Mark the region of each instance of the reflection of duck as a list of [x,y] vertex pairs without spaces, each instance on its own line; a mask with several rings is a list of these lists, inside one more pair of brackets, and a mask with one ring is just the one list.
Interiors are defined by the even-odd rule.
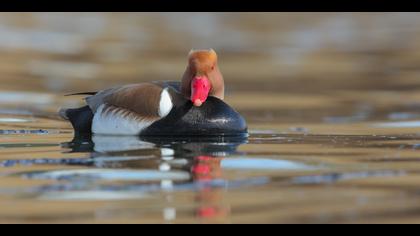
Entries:
[[189,137],[163,138],[161,137],[141,137],[140,139],[147,142],[153,143],[159,147],[168,147],[174,150],[176,156],[180,156],[190,158],[197,156],[203,155],[218,156],[225,156],[229,155],[236,154],[238,146],[247,142],[247,138],[245,137],[193,137],[195,138]]
[[199,50],[189,52],[188,64],[181,83],[177,82],[160,82],[136,84],[104,90],[96,93],[85,93],[92,96],[86,98],[87,106],[77,109],[64,109],[59,113],[63,118],[69,120],[77,133],[85,133],[152,136],[156,135],[165,136],[179,136],[192,135],[196,136],[211,135],[247,135],[247,126],[243,117],[223,101],[224,97],[224,81],[217,64],[217,54],[212,50]]
[[[246,142],[247,138],[209,138],[211,137],[196,139],[186,137],[174,139],[166,138],[160,138],[118,137],[122,141],[116,141],[116,137],[98,136],[88,137],[84,137],[76,138],[66,147],[72,147],[73,151],[90,151],[85,147],[90,147],[94,151],[108,151],[107,155],[123,154],[132,153],[137,144],[137,152],[146,150],[153,152],[152,146],[158,149],[168,149],[173,150],[174,157],[170,158],[162,158],[166,162],[170,164],[172,170],[181,169],[185,173],[189,173],[190,178],[177,180],[169,178],[161,180],[161,189],[171,189],[178,184],[198,183],[198,185],[208,183],[214,180],[223,179],[221,163],[225,156],[235,154],[238,146]],[[194,199],[197,204],[195,211],[196,217],[205,220],[221,220],[229,216],[230,212],[230,206],[223,203],[224,191],[210,186],[205,185],[197,189],[196,194]],[[135,169],[155,169],[159,168],[162,175],[165,175],[165,171],[161,162],[143,160],[133,160],[125,161],[118,164],[118,168],[128,168],[135,171]],[[175,160],[186,160],[178,165]],[[110,162],[106,167],[114,166]],[[177,177],[181,174],[176,172]],[[111,145],[114,143],[118,143],[118,145]]]
[[197,139],[187,138],[148,138],[133,136],[114,137],[94,135],[86,135],[82,136],[77,136],[70,142],[62,144],[62,147],[71,149],[69,152],[77,152],[90,153],[92,164],[99,167],[136,168],[140,168],[165,169],[167,164],[176,169],[190,172],[192,164],[194,166],[194,157],[203,155],[212,156],[224,156],[237,154],[237,147],[247,141],[247,138],[230,137],[220,138],[216,137],[210,138],[211,137]]
[[[204,187],[198,191],[195,200],[198,204],[196,211],[197,218],[212,219],[223,218],[229,215],[230,207],[223,204],[224,191],[220,189],[215,189],[208,187]],[[192,179],[197,182],[209,182],[213,180],[219,179],[223,179],[223,174],[221,163],[224,159],[222,158],[211,156],[198,156],[194,158],[194,163],[191,169]]]
[[[147,197],[153,197],[152,192],[159,191],[170,197],[173,191],[184,190],[191,190],[195,192],[194,200],[197,204],[195,211],[196,217],[205,220],[223,220],[230,215],[230,206],[223,201],[225,188],[236,188],[244,185],[255,184],[266,184],[266,180],[250,181],[241,179],[237,180],[226,180],[223,175],[223,161],[231,159],[222,157],[238,154],[236,150],[239,145],[246,142],[247,138],[209,138],[195,139],[187,138],[169,139],[130,137],[88,136],[76,136],[72,142],[64,143],[63,148],[70,148],[72,152],[85,152],[92,153],[91,158],[77,158],[70,163],[64,162],[59,164],[86,165],[96,167],[90,168],[70,169],[22,173],[26,178],[43,179],[61,179],[60,183],[47,184],[38,189],[40,198],[47,199],[83,200],[136,199]],[[173,220],[176,216],[176,208],[171,207],[165,209],[164,219]],[[168,150],[166,154],[159,152],[164,149]]]
[[142,137],[132,136],[116,137],[93,135],[83,135],[81,136],[75,136],[71,142],[63,143],[62,147],[70,149],[70,152],[87,152],[92,153],[92,156],[97,156],[98,154],[115,155],[123,154],[126,155],[143,155],[149,152],[159,150],[163,156],[170,155],[177,157],[190,158],[201,155],[222,156],[236,154],[238,146],[247,142],[247,137],[203,137],[199,138],[183,137],[172,138],[152,137]]

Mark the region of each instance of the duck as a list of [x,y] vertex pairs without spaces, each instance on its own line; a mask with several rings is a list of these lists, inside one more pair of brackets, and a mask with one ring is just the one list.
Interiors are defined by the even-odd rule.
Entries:
[[64,119],[70,121],[76,134],[113,135],[165,136],[247,136],[247,123],[241,114],[224,102],[225,92],[224,79],[218,65],[218,54],[212,49],[204,49],[196,50],[192,49],[188,54],[187,66],[180,81],[161,81],[145,82],[114,87],[96,92],[73,93],[66,96],[85,95],[86,106],[78,108],[67,108],[59,110],[59,116]]

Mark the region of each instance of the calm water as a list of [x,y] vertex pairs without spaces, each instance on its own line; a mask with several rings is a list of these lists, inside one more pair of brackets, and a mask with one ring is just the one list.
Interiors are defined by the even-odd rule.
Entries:
[[[420,223],[420,73],[420,55],[418,14],[203,14],[184,15],[180,14],[35,14],[0,14],[0,66],[2,86],[0,92],[0,223],[389,223]],[[186,54],[191,47],[205,47],[210,45],[218,50],[227,85],[226,101],[247,118],[250,134],[247,139],[159,139],[109,136],[75,137],[69,123],[58,118],[57,112],[60,107],[75,107],[82,104],[81,97],[63,97],[66,93],[101,89],[115,85],[154,80],[178,79],[183,72]]]
[[[403,111],[386,114],[375,114],[375,101],[371,101],[372,108],[356,108],[356,113],[348,116],[327,116],[323,122],[308,122],[317,118],[310,109],[300,109],[307,122],[276,122],[286,118],[283,114],[275,115],[281,107],[273,106],[270,122],[257,121],[263,116],[260,112],[252,113],[252,105],[245,113],[249,119],[250,137],[246,139],[149,139],[133,137],[74,137],[70,125],[53,117],[55,113],[25,110],[2,110],[0,118],[1,131],[0,158],[0,222],[76,222],[115,223],[119,222],[140,223],[150,222],[173,223],[204,223],[211,222],[234,223],[266,222],[270,223],[289,222],[416,222],[420,216],[419,176],[420,121],[416,119],[420,114],[417,108],[408,106]],[[334,96],[324,100],[338,99]],[[316,105],[329,106],[321,102]]]

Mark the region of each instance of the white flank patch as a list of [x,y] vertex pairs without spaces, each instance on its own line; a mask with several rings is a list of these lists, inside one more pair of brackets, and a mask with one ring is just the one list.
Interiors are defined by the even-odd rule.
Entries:
[[172,109],[173,107],[173,105],[170,94],[168,92],[166,87],[162,92],[161,95],[159,107],[159,116],[162,118],[168,115]]
[[92,127],[92,132],[95,134],[118,135],[138,135],[144,129],[151,125],[155,121],[148,121],[146,120],[140,121],[130,116],[123,116],[123,109],[119,109],[109,112],[104,113],[103,111],[106,105],[107,104],[102,104],[97,110],[94,116]]

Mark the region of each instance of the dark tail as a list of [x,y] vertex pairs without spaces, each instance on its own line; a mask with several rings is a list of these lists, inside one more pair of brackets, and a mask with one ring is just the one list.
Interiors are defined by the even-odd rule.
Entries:
[[59,114],[62,118],[70,121],[74,129],[77,134],[91,134],[92,123],[94,115],[91,110],[89,106],[73,109],[64,109],[60,110]]
[[63,95],[65,96],[69,96],[84,95],[94,95],[98,93],[96,92],[83,92],[79,93],[76,93]]

